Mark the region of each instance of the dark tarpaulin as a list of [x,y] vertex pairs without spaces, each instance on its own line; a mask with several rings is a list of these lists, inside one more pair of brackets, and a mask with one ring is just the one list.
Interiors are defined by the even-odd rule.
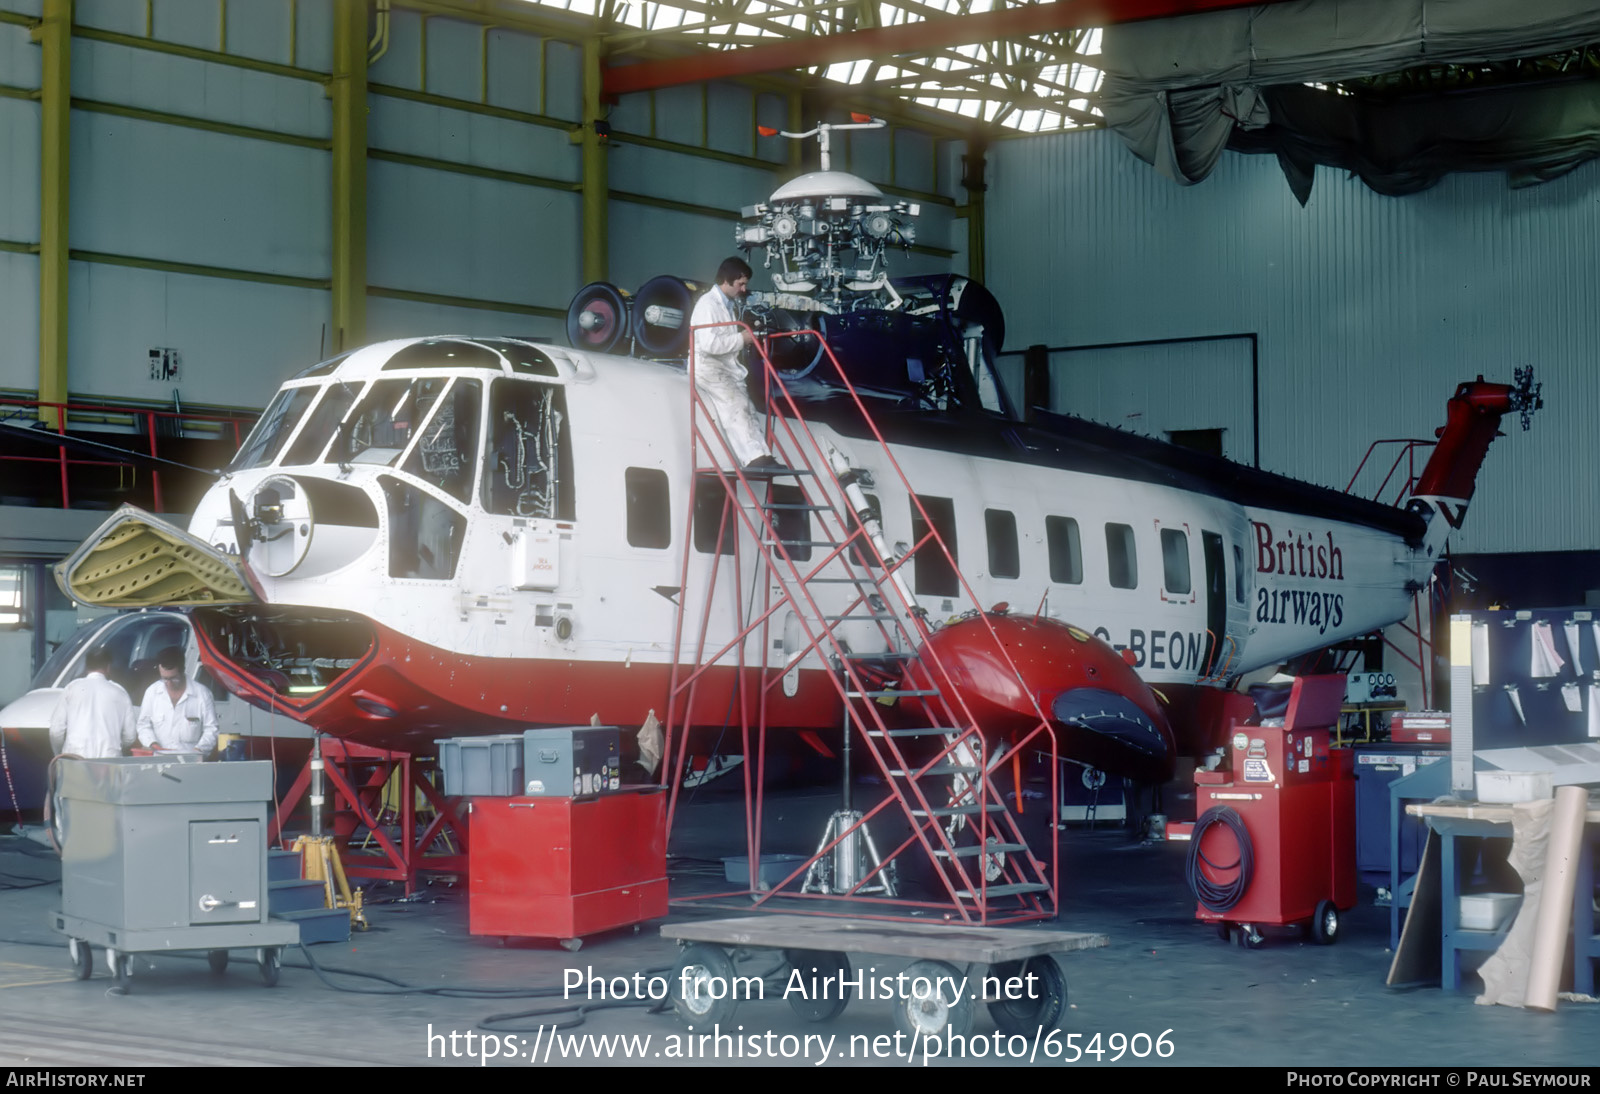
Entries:
[[1556,178],[1600,153],[1600,80],[1582,79],[1547,84],[1492,87],[1390,98],[1343,95],[1302,85],[1275,86],[1261,89],[1272,121],[1259,129],[1235,128],[1227,146],[1241,152],[1276,155],[1295,196],[1303,206],[1310,197],[1315,164],[1347,170],[1378,193],[1397,197],[1429,189],[1448,173],[1464,171],[1505,171],[1511,187],[1531,186]]

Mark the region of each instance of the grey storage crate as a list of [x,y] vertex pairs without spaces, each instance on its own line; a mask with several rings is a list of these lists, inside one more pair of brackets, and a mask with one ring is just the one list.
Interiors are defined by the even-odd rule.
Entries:
[[524,746],[523,792],[525,796],[589,798],[620,789],[620,730],[616,727],[579,726],[527,730],[522,735]]
[[523,734],[501,734],[497,735],[454,738],[435,741],[439,749],[438,761],[443,780],[443,793],[447,796],[516,796],[522,792],[524,761]]

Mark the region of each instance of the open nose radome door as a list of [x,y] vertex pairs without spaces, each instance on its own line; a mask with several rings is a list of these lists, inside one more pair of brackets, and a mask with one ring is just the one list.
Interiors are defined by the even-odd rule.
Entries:
[[53,570],[58,584],[69,597],[92,606],[111,608],[237,604],[258,602],[240,561],[183,530],[133,506],[122,506]]

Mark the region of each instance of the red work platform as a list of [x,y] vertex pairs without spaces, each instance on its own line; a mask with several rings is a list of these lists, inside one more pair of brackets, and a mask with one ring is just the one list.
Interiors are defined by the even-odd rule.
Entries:
[[667,915],[665,793],[659,786],[628,788],[587,801],[561,797],[479,797],[472,799],[470,819],[472,841],[469,868],[469,928],[472,935],[554,938],[573,948],[581,937]]

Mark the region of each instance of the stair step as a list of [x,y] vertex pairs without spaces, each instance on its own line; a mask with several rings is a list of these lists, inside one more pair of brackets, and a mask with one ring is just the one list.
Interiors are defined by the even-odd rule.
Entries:
[[887,660],[907,660],[916,659],[918,655],[914,652],[906,651],[891,651],[869,654],[850,654],[845,656],[845,660],[856,662],[869,662]]
[[278,849],[268,849],[268,882],[301,880],[301,855],[297,852]]
[[806,583],[811,584],[821,583],[826,584],[879,585],[882,579],[878,579],[870,577],[813,577]]
[[770,510],[805,511],[818,512],[831,511],[833,507],[828,505],[819,505],[792,503],[752,503],[745,506],[747,508],[758,508]]
[[947,727],[926,727],[924,728],[896,729],[892,730],[868,730],[867,735],[871,737],[884,737],[899,738],[954,734],[960,731]]
[[[999,843],[980,847],[975,845],[971,846],[956,848],[953,853],[953,857],[964,858],[975,857],[981,854],[1004,853],[1013,853],[1027,850],[1026,845],[1018,843]],[[952,853],[941,849],[934,849],[933,854],[938,857],[952,857]]]
[[269,882],[268,909],[272,913],[325,909],[325,882],[314,880],[302,880],[297,878],[292,880]]
[[915,816],[943,817],[961,815],[973,815],[983,812],[990,813],[1003,812],[1005,808],[1001,803],[990,803],[981,807],[975,804],[941,807],[926,810],[914,809],[910,812]]
[[853,698],[917,697],[924,696],[936,696],[941,694],[937,689],[928,690],[888,690],[857,692],[847,692],[847,697]]
[[300,943],[305,944],[348,941],[350,937],[350,912],[345,909],[318,908],[309,910],[271,913],[270,919],[296,923],[300,931]]
[[[975,765],[965,765],[949,763],[934,766],[921,773],[921,777],[949,774],[978,774],[979,768]],[[893,777],[914,777],[917,773],[893,768],[886,773]]]
[[[981,894],[985,899],[1018,894],[1048,891],[1049,887],[1046,883],[1009,883],[1011,884],[992,885],[983,890]],[[981,895],[966,891],[959,891],[955,894],[959,899],[977,900]]]
[[806,546],[815,547],[819,546],[836,547],[840,545],[836,542],[829,540],[792,540],[785,539],[776,541],[768,540],[763,541],[768,545],[776,543],[786,546]]
[[820,617],[821,621],[827,622],[850,621],[888,620],[893,621],[896,617],[892,614],[871,612],[866,614],[826,615]]

